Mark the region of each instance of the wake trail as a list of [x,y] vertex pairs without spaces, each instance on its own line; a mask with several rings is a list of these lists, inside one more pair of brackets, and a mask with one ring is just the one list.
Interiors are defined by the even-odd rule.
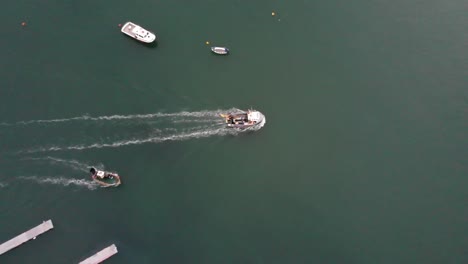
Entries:
[[26,180],[35,182],[41,184],[48,184],[66,186],[66,187],[71,186],[84,187],[90,190],[94,190],[98,188],[99,186],[97,183],[84,179],[69,178],[59,177],[48,177],[26,176],[21,176],[17,178],[19,179]]
[[192,112],[186,111],[179,112],[173,113],[162,113],[162,112],[146,114],[119,115],[100,116],[94,117],[88,115],[84,115],[75,117],[68,118],[50,119],[38,120],[20,121],[13,123],[0,123],[0,126],[4,126],[27,125],[45,123],[58,123],[78,121],[101,121],[124,120],[129,120],[148,119],[160,117],[214,117],[218,117],[222,113],[240,111],[240,110],[236,108],[225,110],[205,110]]
[[76,160],[69,160],[57,158],[56,157],[46,156],[48,157],[30,158],[24,158],[24,160],[47,160],[54,164],[60,164],[82,172],[88,172],[88,168],[93,167],[95,167],[99,169],[104,169],[104,167],[102,164],[96,165],[92,165],[80,162]]
[[222,128],[201,130],[193,132],[177,134],[166,136],[156,136],[142,139],[124,140],[118,141],[111,143],[98,143],[87,145],[76,145],[61,147],[56,146],[47,148],[41,148],[23,151],[23,152],[30,153],[43,152],[52,151],[75,150],[97,149],[104,148],[114,148],[132,145],[139,145],[149,143],[159,143],[169,141],[181,141],[196,138],[203,138],[212,136],[217,135],[229,135],[227,134],[235,135],[239,133],[239,131],[223,127]]

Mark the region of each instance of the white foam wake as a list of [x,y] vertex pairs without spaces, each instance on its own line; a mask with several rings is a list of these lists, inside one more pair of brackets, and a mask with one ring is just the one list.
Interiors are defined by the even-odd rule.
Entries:
[[198,131],[187,133],[178,134],[162,137],[163,136],[158,136],[141,139],[125,140],[115,142],[111,143],[98,143],[87,145],[76,145],[72,146],[60,147],[56,146],[47,148],[42,148],[25,151],[25,152],[30,153],[51,151],[72,150],[80,150],[100,148],[114,148],[126,146],[131,145],[139,145],[149,143],[159,143],[167,141],[181,141],[189,139],[197,138],[201,138],[208,137],[216,135],[226,135],[230,134],[234,135],[240,133],[240,131],[223,127],[216,129],[210,129]]
[[77,161],[78,160],[69,160],[57,158],[56,157],[46,156],[47,157],[31,158],[23,158],[26,160],[47,160],[54,164],[58,163],[79,171],[88,172],[89,167],[95,167],[99,169],[104,169],[104,167],[102,164],[96,165],[91,165]]
[[0,123],[0,125],[4,126],[21,125],[27,125],[37,123],[53,123],[64,122],[68,122],[76,120],[86,120],[91,117],[87,115],[83,115],[83,116],[68,118],[55,119],[43,120],[34,120],[24,121],[20,121],[13,123],[4,123],[6,122]]
[[7,186],[7,184],[5,183],[1,183],[0,181],[0,188],[3,188]]
[[41,123],[56,123],[78,121],[100,121],[121,120],[125,120],[148,119],[158,117],[217,117],[221,113],[240,111],[239,109],[234,108],[226,110],[206,110],[191,112],[185,111],[174,113],[162,113],[162,112],[147,114],[118,115],[114,115],[93,117],[88,115],[84,115],[75,117],[68,118],[50,119],[38,120],[20,121],[13,123],[0,123],[0,125],[4,126],[21,125],[27,125]]
[[83,179],[67,178],[59,177],[55,178],[51,177],[43,177],[31,176],[25,177],[27,176],[22,176],[18,178],[21,179],[28,180],[36,182],[40,184],[49,184],[67,186],[72,186],[85,187],[89,189],[89,190],[93,190],[100,186],[97,183]]

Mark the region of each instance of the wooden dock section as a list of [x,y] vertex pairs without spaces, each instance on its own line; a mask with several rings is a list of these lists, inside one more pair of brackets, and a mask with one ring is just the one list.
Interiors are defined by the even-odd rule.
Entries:
[[1,255],[14,248],[30,240],[31,239],[36,239],[37,236],[48,231],[53,228],[53,225],[51,220],[47,220],[49,221],[45,221],[41,224],[23,233],[7,241],[0,245],[0,255]]
[[105,260],[109,258],[118,252],[116,247],[115,244],[112,244],[112,245],[100,251],[94,255],[79,263],[80,264],[95,264],[100,263]]

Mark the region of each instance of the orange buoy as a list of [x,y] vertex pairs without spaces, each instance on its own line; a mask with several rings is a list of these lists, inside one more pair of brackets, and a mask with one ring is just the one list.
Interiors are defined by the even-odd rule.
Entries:
[[208,41],[206,41],[206,45],[209,45],[211,43]]
[[277,14],[274,12],[272,12],[271,15],[274,16]]
[[22,22],[21,24],[23,27],[26,26],[26,22]]

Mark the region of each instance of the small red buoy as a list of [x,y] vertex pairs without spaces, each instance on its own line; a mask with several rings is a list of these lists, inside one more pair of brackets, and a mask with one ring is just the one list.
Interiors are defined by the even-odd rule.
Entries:
[[23,27],[26,26],[26,22],[22,22],[21,24]]
[[119,27],[123,26],[121,25],[123,24],[118,24]]

